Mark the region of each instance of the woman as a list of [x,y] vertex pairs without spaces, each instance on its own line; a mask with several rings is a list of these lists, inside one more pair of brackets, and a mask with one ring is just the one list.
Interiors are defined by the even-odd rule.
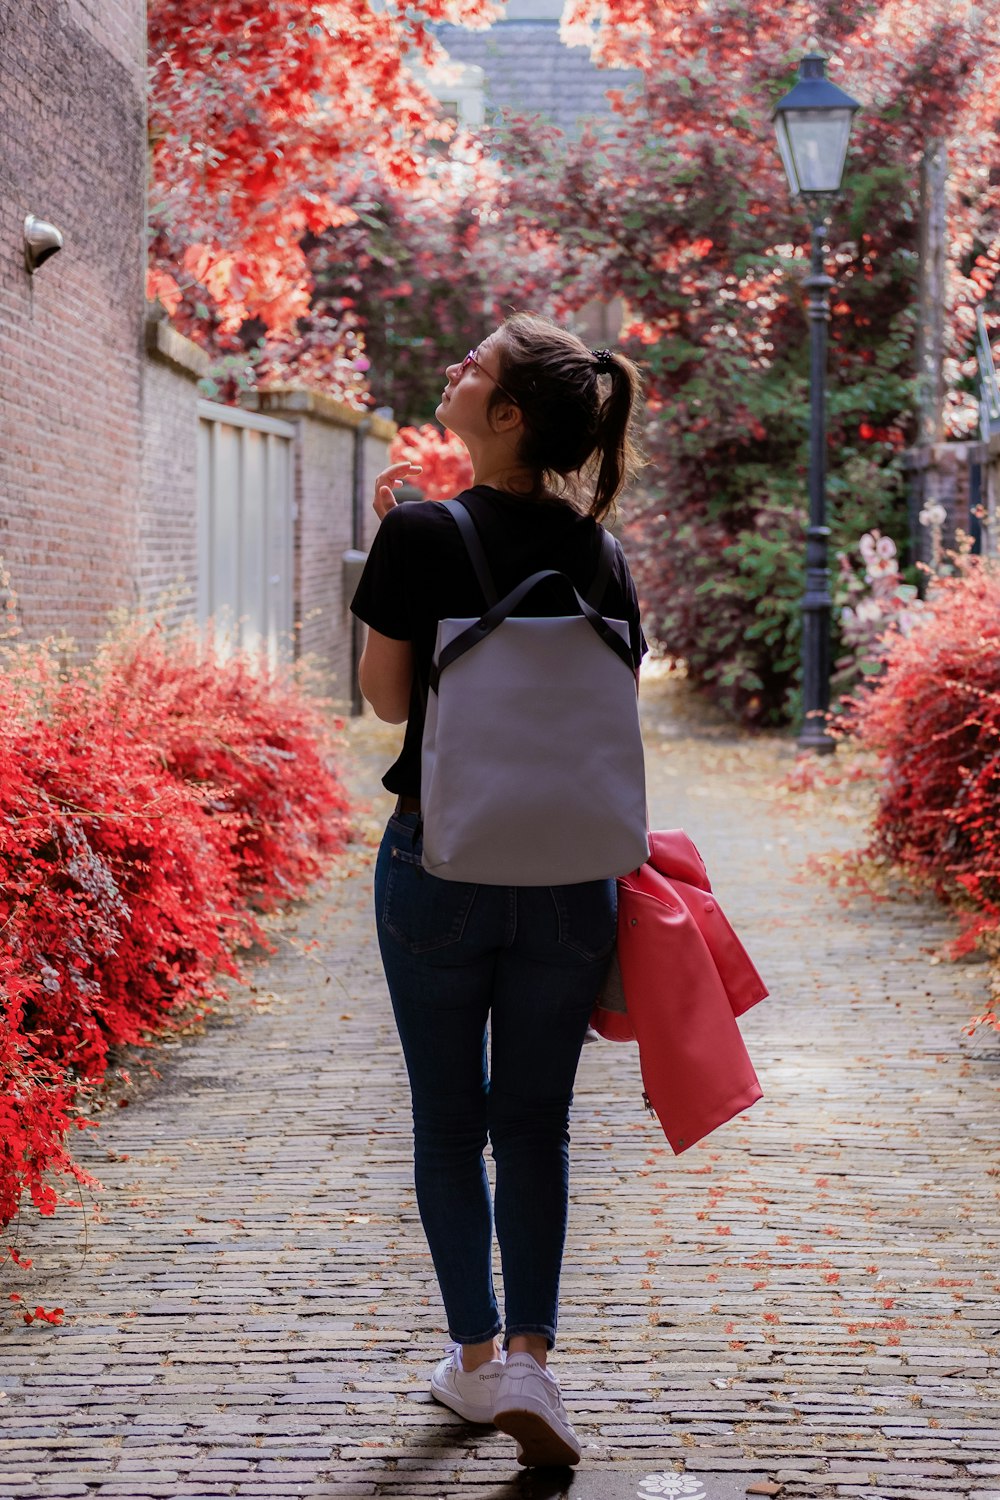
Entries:
[[[453,517],[434,503],[397,505],[393,491],[412,468],[399,462],[378,477],[374,506],[382,521],[351,608],[370,627],[360,666],[360,688],[380,719],[407,724],[402,751],[383,782],[399,799],[381,845],[375,876],[378,939],[412,1091],[417,1197],[454,1344],[431,1378],[432,1395],[468,1420],[494,1424],[516,1439],[521,1464],[576,1464],[582,1452],[546,1360],[556,1336],[558,1289],[568,1204],[568,1115],[580,1051],[615,938],[615,883],[609,879],[552,888],[465,885],[426,874],[420,863],[420,749],[430,668],[439,619],[480,615],[485,604]],[[462,361],[451,365],[436,417],[467,444],[475,482],[464,494],[502,596],[540,568],[563,570],[582,592],[593,579],[600,550],[599,520],[610,511],[637,458],[628,433],[640,382],[634,364],[608,350],[590,351],[578,338],[537,317],[513,315]],[[645,649],[634,586],[620,550],[602,606],[605,615],[628,620],[636,669]],[[530,613],[564,614],[565,598],[542,583],[530,596]],[[491,1269],[494,1213],[502,1264],[506,1320],[500,1318]],[[482,1157],[488,1139],[496,1165],[493,1203]],[[573,776],[572,746],[567,746],[566,775]]]

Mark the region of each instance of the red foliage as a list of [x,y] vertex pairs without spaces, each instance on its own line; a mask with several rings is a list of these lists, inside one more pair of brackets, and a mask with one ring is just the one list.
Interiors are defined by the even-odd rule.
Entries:
[[[948,142],[947,431],[960,437],[977,424],[972,336],[977,305],[1000,327],[988,300],[1000,270],[1000,174],[993,170],[1000,103],[997,26],[990,8],[963,0],[796,0],[775,7],[759,0],[568,0],[562,21],[565,39],[591,45],[598,60],[639,67],[642,87],[623,90],[615,121],[560,146],[530,124],[505,144],[503,206],[523,235],[548,236],[557,253],[548,279],[526,277],[509,229],[503,242],[518,301],[566,318],[592,298],[624,307],[621,340],[644,368],[650,417],[644,503],[630,515],[630,551],[650,634],[687,665],[689,678],[752,724],[780,723],[796,716],[809,416],[809,342],[801,282],[810,252],[804,205],[790,200],[770,118],[771,108],[792,84],[807,37],[817,37],[832,79],[864,103],[852,132],[843,193],[831,202],[826,268],[835,282],[829,336],[828,485],[833,548],[849,550],[874,526],[901,544],[908,530],[902,449],[913,437],[920,163],[930,141]],[[506,299],[503,265],[495,282],[498,302]]]
[[[153,180],[149,293],[159,297],[180,328],[217,352],[242,348],[240,333],[248,319],[257,325],[255,336],[274,336],[280,367],[310,310],[311,280],[302,247],[303,239],[357,218],[352,202],[374,169],[392,185],[416,187],[452,127],[440,120],[437,103],[413,72],[441,55],[429,25],[444,21],[483,25],[496,13],[490,0],[425,0],[408,6],[386,6],[368,0],[223,0],[150,0],[148,22],[151,79],[149,113]],[[304,373],[348,401],[359,402],[363,383],[354,361],[358,347],[353,319],[325,322]]]
[[896,632],[889,636],[885,670],[872,687],[860,690],[849,704],[843,726],[882,758],[884,781],[868,853],[906,869],[972,912],[961,947],[970,947],[986,933],[1000,931],[1000,571],[993,565],[970,558],[956,576],[936,583],[927,604],[913,616],[908,633]]
[[390,406],[401,425],[427,422],[439,404],[446,366],[484,337],[484,310],[497,296],[517,305],[539,284],[553,281],[553,269],[534,256],[527,236],[499,236],[496,209],[503,190],[499,165],[464,143],[429,172],[419,188],[394,189],[384,179],[368,183],[365,198],[354,203],[358,216],[353,224],[334,226],[311,242],[306,255],[314,282],[313,315],[342,320],[353,317],[363,326],[372,404]]
[[408,461],[421,467],[421,474],[413,481],[429,501],[451,499],[473,483],[472,463],[467,449],[462,441],[448,430],[441,430],[433,424],[426,424],[420,427],[402,427],[393,440],[390,451],[390,462]]
[[112,640],[97,659],[96,670],[115,695],[108,705],[117,720],[119,735],[155,745],[172,777],[196,793],[226,835],[227,855],[239,893],[264,909],[300,894],[320,874],[326,857],[344,847],[348,801],[329,769],[333,751],[330,723],[292,677],[280,673],[263,678],[250,658],[238,654],[221,661],[192,637],[165,642],[156,628],[135,640]]
[[[25,1324],[30,1324],[37,1320],[47,1322],[58,1327],[62,1323],[65,1309],[57,1307],[48,1310],[38,1304],[32,1312],[24,1311],[21,1315]],[[31,1265],[30,1261],[25,1262],[20,1260],[15,1250],[10,1250],[11,1259],[20,1264]],[[17,1293],[11,1293],[8,1299],[14,1302],[22,1301],[21,1295]]]
[[92,1089],[104,1076],[112,1049],[147,1040],[188,1020],[219,993],[221,976],[238,977],[237,952],[263,935],[248,907],[266,908],[300,894],[347,838],[346,799],[330,765],[330,727],[321,709],[286,677],[256,674],[246,659],[216,660],[190,638],[167,643],[156,629],[111,641],[92,664],[60,677],[45,654],[31,650],[9,655],[0,671],[7,711],[0,725],[0,995],[0,1224],[10,1221],[25,1189],[41,1212],[52,1213],[59,1199],[46,1174],[67,1173],[88,1182],[63,1143]]
[[5,1000],[0,1014],[0,1224],[7,1224],[16,1212],[22,1193],[26,1191],[41,1214],[53,1213],[59,1197],[48,1178],[51,1173],[69,1174],[82,1183],[93,1181],[73,1160],[63,1142],[72,1122],[77,1090],[63,1069],[41,1056],[24,1028],[25,1008],[38,988],[38,982],[18,974],[14,955],[0,947],[0,995]]

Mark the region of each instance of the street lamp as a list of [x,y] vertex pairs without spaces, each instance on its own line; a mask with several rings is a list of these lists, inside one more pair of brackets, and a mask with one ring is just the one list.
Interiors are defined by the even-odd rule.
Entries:
[[830,597],[825,494],[825,427],[826,331],[830,316],[828,292],[834,281],[825,274],[823,251],[826,222],[826,200],[840,191],[852,119],[860,104],[825,77],[825,58],[813,42],[800,63],[799,81],[776,106],[773,115],[779,149],[792,194],[801,197],[810,216],[812,249],[810,273],[803,283],[809,293],[808,312],[811,330],[809,509],[806,551],[806,590],[802,604],[803,721],[799,748],[828,754],[836,747],[825,726],[830,694]]

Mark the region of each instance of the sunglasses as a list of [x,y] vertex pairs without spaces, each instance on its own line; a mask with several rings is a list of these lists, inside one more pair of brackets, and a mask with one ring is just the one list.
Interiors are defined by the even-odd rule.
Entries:
[[521,406],[490,372],[481,364],[476,355],[474,348],[466,354],[459,367],[459,380],[470,366],[474,365],[478,370],[489,378],[501,393],[516,406]]

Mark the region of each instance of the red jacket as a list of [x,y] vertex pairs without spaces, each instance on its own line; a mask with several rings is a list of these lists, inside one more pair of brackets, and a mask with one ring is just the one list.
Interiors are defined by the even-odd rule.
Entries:
[[[675,1154],[683,1151],[760,1098],[762,1092],[735,1018],[768,995],[760,977],[713,895],[705,866],[692,842],[680,829],[650,834],[650,859],[638,870],[618,880],[617,962],[592,1017],[592,1026],[608,1040],[637,1040],[645,1092]],[[621,1009],[621,994],[615,997],[617,968],[628,1013]]]

